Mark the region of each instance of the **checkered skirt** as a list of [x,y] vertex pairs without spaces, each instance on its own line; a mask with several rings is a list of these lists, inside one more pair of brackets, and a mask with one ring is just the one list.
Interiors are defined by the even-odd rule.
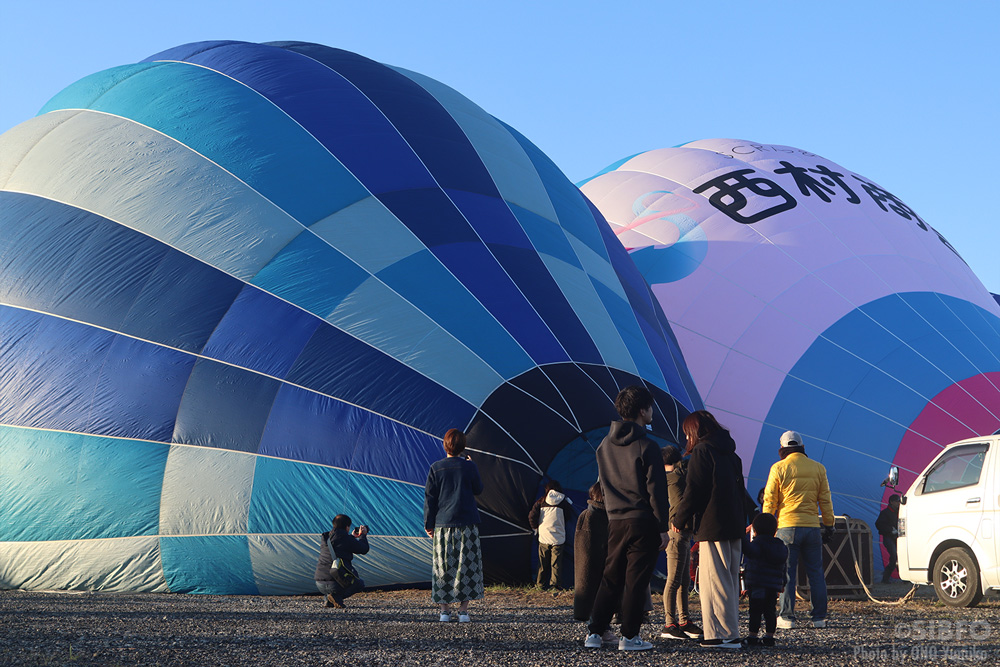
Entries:
[[479,530],[477,525],[454,527],[434,527],[433,544],[432,597],[434,603],[447,604],[484,598],[484,581]]

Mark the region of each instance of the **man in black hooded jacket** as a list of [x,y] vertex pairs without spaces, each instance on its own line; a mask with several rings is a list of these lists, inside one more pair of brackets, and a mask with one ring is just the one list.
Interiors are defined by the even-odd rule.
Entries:
[[597,461],[608,517],[608,553],[602,581],[597,593],[585,643],[587,648],[599,648],[610,621],[620,602],[621,637],[618,650],[645,650],[653,647],[639,636],[647,590],[658,554],[668,544],[669,506],[666,478],[659,446],[646,436],[646,426],[652,423],[653,397],[645,387],[630,386],[620,391],[614,405],[623,421],[612,423],[609,434],[597,449]]

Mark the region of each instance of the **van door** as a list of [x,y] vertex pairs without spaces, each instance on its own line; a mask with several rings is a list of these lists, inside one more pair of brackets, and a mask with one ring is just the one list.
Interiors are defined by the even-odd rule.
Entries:
[[994,439],[992,450],[987,457],[987,471],[983,472],[986,478],[984,496],[984,514],[980,535],[984,550],[987,554],[992,553],[994,558],[991,563],[980,563],[986,588],[1000,587],[1000,445],[1000,441]]
[[934,536],[944,528],[951,528],[947,532],[952,535],[963,535],[969,545],[978,533],[985,506],[992,505],[992,498],[986,498],[986,478],[984,466],[989,447],[987,442],[955,446],[946,450],[922,476],[913,495],[906,498],[906,548],[910,567],[915,570],[927,570],[929,581],[934,577],[928,568],[934,565],[928,561],[939,541]]

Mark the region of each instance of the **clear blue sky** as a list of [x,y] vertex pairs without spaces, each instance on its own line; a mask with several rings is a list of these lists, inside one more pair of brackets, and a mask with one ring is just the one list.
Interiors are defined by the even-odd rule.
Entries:
[[100,0],[0,0],[0,133],[29,118],[55,93],[88,73],[136,61],[171,46],[194,41],[224,39],[252,41],[297,40],[319,42],[428,75],[451,86],[531,139],[577,182],[624,156],[704,138],[725,137],[788,145],[815,152],[880,183],[946,236],[992,292],[1000,293],[1000,219],[996,205],[1000,190],[989,167],[1000,144],[1000,57],[996,50],[1000,1],[959,1],[730,2],[509,0],[504,2],[415,0],[285,0],[277,1],[179,0],[164,3]]

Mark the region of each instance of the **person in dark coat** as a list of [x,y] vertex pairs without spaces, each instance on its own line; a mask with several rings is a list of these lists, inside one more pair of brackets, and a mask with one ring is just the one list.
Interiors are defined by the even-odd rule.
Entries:
[[468,612],[468,602],[484,598],[484,578],[479,527],[481,520],[475,497],[483,491],[484,486],[477,467],[466,454],[466,435],[458,429],[448,429],[443,440],[443,447],[447,456],[431,465],[425,486],[424,523],[426,534],[432,538],[432,600],[440,606],[439,621],[451,622],[451,604],[458,602],[458,623],[471,622]]
[[[691,531],[671,532],[669,545],[666,550],[667,578],[662,595],[665,617],[665,624],[660,634],[661,638],[672,639],[700,639],[703,631],[689,619],[689,585],[691,580],[689,572],[691,557]],[[664,447],[661,453],[667,479],[671,518],[672,520],[683,496],[686,484],[687,464],[677,447]]]
[[721,426],[710,412],[701,410],[689,414],[681,425],[688,444],[689,459],[685,492],[672,520],[672,530],[679,532],[691,530],[699,544],[699,589],[704,637],[700,644],[704,647],[739,649],[743,646],[739,630],[739,572],[742,540],[751,510],[747,505],[741,458],[736,453],[736,445],[728,431]]
[[[333,530],[322,534],[319,560],[314,575],[317,587],[325,597],[325,607],[345,608],[344,600],[354,594],[363,590],[364,584],[353,564],[353,556],[369,553],[369,545],[367,540],[368,526],[362,526],[349,533],[352,523],[350,517],[344,514],[339,514],[332,520]],[[338,581],[331,571],[334,559],[340,559],[344,568],[353,575],[353,581]]]
[[602,577],[607,555],[608,537],[608,519],[604,504],[604,495],[599,481],[590,487],[587,509],[580,513],[576,526],[574,542],[574,619],[581,621],[589,621],[593,605]]
[[753,645],[757,643],[762,617],[765,624],[765,634],[761,643],[766,646],[773,646],[777,620],[777,599],[787,580],[786,562],[788,550],[784,542],[776,537],[777,520],[772,514],[760,513],[754,519],[752,525],[755,536],[752,542],[744,533],[742,545],[745,569],[744,577],[750,600],[747,644]]
[[623,421],[613,422],[596,455],[609,523],[608,555],[601,583],[595,601],[584,646],[588,648],[600,648],[616,608],[620,606],[621,636],[619,650],[631,651],[652,649],[652,644],[643,640],[639,634],[651,578],[659,551],[668,546],[669,506],[665,473],[659,446],[646,436],[646,428],[653,420],[653,397],[645,387],[632,385],[622,390],[616,398],[615,407]]
[[888,583],[897,564],[898,519],[900,502],[900,495],[894,494],[888,498],[888,506],[879,513],[875,523],[876,529],[881,537],[883,546],[887,552],[888,556],[881,578],[882,583]]

